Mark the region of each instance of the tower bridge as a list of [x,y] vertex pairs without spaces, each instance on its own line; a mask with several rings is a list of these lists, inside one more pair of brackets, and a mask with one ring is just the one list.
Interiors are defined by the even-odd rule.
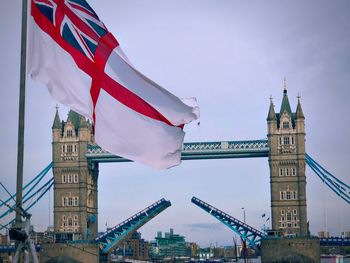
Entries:
[[[232,158],[253,158],[268,157],[270,171],[271,215],[272,229],[284,235],[303,237],[308,237],[305,169],[307,164],[334,192],[350,204],[350,187],[336,178],[312,159],[305,151],[305,119],[299,98],[297,104],[296,111],[292,112],[289,102],[286,87],[283,92],[283,97],[280,110],[277,114],[271,100],[267,118],[267,139],[235,141],[201,142],[184,143],[181,156],[182,160],[198,160]],[[130,160],[114,155],[102,149],[95,143],[91,123],[77,113],[70,111],[66,121],[61,121],[57,110],[52,127],[52,153],[53,159],[52,166],[54,177],[54,232],[61,236],[69,236],[76,240],[98,240],[98,183],[99,163],[112,162],[129,162]],[[227,216],[233,223],[234,220]]]

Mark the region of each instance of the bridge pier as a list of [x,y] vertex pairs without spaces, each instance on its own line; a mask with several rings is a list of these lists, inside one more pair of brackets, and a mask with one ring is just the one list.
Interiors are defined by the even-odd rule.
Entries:
[[56,258],[62,260],[56,262],[68,262],[69,258],[75,260],[74,262],[89,263],[99,263],[99,249],[96,243],[87,243],[75,244],[63,243],[59,244],[55,243],[49,244],[42,244],[42,248],[40,254],[40,263],[44,263],[53,258]]
[[261,240],[261,263],[273,263],[290,262],[297,263],[301,262],[306,263],[320,263],[320,242],[318,238],[266,238]]

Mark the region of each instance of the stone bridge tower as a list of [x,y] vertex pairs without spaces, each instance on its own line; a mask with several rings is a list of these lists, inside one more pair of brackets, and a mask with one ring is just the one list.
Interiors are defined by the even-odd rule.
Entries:
[[67,121],[61,121],[57,110],[52,129],[52,138],[54,186],[54,228],[56,239],[61,240],[88,240],[97,237],[97,210],[98,206],[97,201],[97,189],[98,167],[90,167],[85,156],[87,149],[87,145],[94,142],[92,131],[92,125],[83,117],[73,111],[69,111]]
[[272,231],[281,231],[283,235],[294,236],[302,236],[304,237],[308,235],[306,196],[305,157],[305,131],[304,116],[299,98],[295,113],[292,113],[287,94],[286,84],[284,84],[283,98],[279,113],[275,113],[274,106],[271,100],[267,119],[268,133],[268,141],[270,150],[269,155],[270,177],[271,203]]

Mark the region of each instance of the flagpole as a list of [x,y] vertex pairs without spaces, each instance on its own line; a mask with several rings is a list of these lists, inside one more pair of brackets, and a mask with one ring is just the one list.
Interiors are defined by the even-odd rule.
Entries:
[[26,56],[27,34],[27,0],[22,0],[22,18],[21,41],[21,46],[20,69],[20,81],[19,104],[19,110],[18,133],[18,140],[17,163],[17,173],[16,196],[16,223],[18,224],[22,222],[21,210],[22,204],[23,173],[24,137],[25,115],[25,95],[26,73]]

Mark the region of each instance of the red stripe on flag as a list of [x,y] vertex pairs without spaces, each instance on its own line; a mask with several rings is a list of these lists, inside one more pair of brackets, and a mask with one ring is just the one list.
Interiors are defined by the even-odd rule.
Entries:
[[57,4],[57,8],[56,12],[62,13],[68,17],[77,28],[97,42],[99,41],[99,37],[96,32],[82,21],[80,17],[75,14],[62,0],[55,0],[53,1]]
[[98,16],[97,18],[96,15],[89,10],[81,6],[76,3],[70,2],[67,3],[67,4],[78,10],[83,12],[93,17],[98,20]]

